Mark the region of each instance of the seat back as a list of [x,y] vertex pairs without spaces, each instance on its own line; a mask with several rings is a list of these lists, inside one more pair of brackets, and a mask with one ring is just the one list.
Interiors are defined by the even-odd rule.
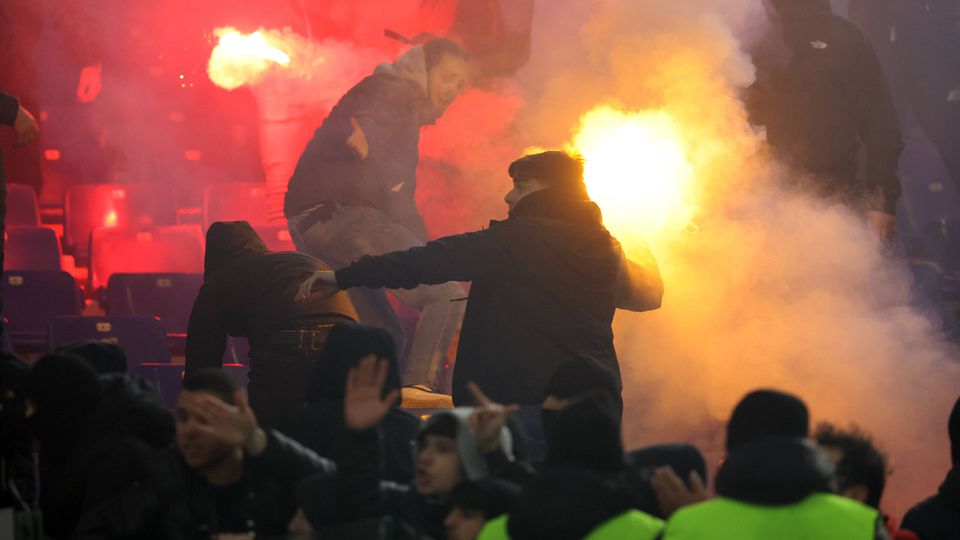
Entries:
[[171,357],[162,323],[156,318],[140,316],[112,316],[98,317],[66,316],[51,318],[48,334],[48,344],[51,349],[85,340],[101,341],[119,345],[125,350],[129,365],[154,362],[169,364]]
[[80,291],[73,277],[68,273],[61,271],[8,271],[3,273],[2,292],[5,315],[8,321],[7,328],[15,350],[43,350],[47,343],[47,332],[50,321],[56,316],[79,315],[82,311],[82,300]]
[[95,290],[106,285],[111,275],[117,273],[191,273],[195,274],[203,272],[203,237],[199,227],[195,225],[177,225],[139,229],[115,228],[96,228],[91,236],[90,257],[90,281],[91,289]]
[[235,221],[244,220],[255,226],[268,225],[268,209],[265,184],[255,182],[245,183],[217,182],[209,185],[204,189],[203,204],[203,215],[205,229],[217,221]]
[[7,183],[7,212],[5,218],[5,222],[7,226],[30,226],[35,227],[41,225],[41,221],[37,194],[31,186],[21,184]]
[[72,186],[66,193],[64,207],[64,248],[76,255],[79,261],[86,261],[91,232],[98,227],[134,227],[141,228],[159,225],[171,225],[176,223],[176,207],[172,190],[164,184],[84,184]]
[[51,229],[37,226],[10,226],[5,229],[4,269],[21,270],[35,270],[56,271],[61,269],[61,253],[60,244],[55,232]]

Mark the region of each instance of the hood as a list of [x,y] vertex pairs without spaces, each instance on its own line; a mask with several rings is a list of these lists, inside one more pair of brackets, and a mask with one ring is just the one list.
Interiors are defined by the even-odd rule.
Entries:
[[546,428],[547,450],[545,464],[551,467],[566,466],[576,466],[595,471],[620,471],[625,465],[622,440],[620,434],[620,425],[609,398],[604,393],[595,393],[576,400],[561,410]]
[[583,538],[597,526],[631,508],[632,502],[628,494],[609,479],[578,467],[561,467],[546,471],[529,481],[510,513],[507,525],[510,537],[515,540],[571,540]]
[[743,444],[732,450],[718,472],[716,479],[716,490],[718,495],[753,504],[776,506],[794,504],[814,493],[821,492],[830,493],[835,491],[834,467],[825,455],[810,441],[804,438],[792,438],[772,437]]
[[28,425],[41,444],[41,448],[47,456],[54,456],[56,460],[65,457],[69,448],[74,448],[88,438],[94,436],[97,410],[101,400],[101,384],[95,369],[84,360],[74,355],[49,354],[42,357],[33,364],[24,383],[24,396],[34,402],[36,408],[33,416],[27,420]]
[[423,46],[417,46],[412,48],[400,56],[392,63],[383,63],[378,65],[374,70],[374,74],[384,74],[391,75],[416,82],[422,90],[425,97],[428,95],[428,81],[425,52]]
[[155,449],[161,449],[173,443],[175,432],[175,421],[173,415],[163,404],[159,395],[150,382],[139,376],[122,373],[112,373],[101,376],[101,400],[98,436],[127,436],[135,438]]
[[311,403],[329,399],[343,400],[346,381],[349,370],[357,365],[361,359],[372,354],[388,361],[389,367],[384,388],[385,393],[393,389],[399,389],[401,385],[396,348],[391,335],[385,329],[358,323],[346,323],[334,327],[328,336],[322,352],[314,367],[307,390],[306,400]]
[[[490,472],[487,463],[479,449],[467,421],[475,409],[471,407],[458,407],[453,409],[445,410],[431,415],[423,425],[417,437],[417,445],[419,450],[421,436],[425,433],[435,429],[441,423],[452,417],[456,424],[456,430],[455,437],[461,461],[467,480],[478,480],[490,477]],[[514,459],[512,434],[505,425],[500,431],[500,448],[510,461]]]
[[204,265],[204,279],[206,280],[241,256],[256,253],[264,253],[268,251],[266,245],[248,222],[244,221],[234,222],[214,222],[207,231]]
[[599,206],[584,195],[557,188],[548,188],[530,194],[519,200],[509,214],[511,218],[520,217],[528,217],[554,219],[586,226],[602,226],[602,216]]
[[101,375],[111,373],[125,373],[127,369],[127,358],[124,350],[120,345],[92,340],[86,340],[66,345],[56,350],[57,353],[73,354],[84,359]]

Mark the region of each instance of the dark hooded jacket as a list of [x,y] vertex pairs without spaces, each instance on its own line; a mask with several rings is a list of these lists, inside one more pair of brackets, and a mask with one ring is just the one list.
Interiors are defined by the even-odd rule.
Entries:
[[[307,390],[305,407],[297,414],[289,431],[291,436],[323,457],[334,459],[334,442],[344,435],[345,428],[343,418],[343,402],[347,373],[363,358],[371,354],[388,361],[390,365],[384,391],[401,388],[396,350],[391,336],[384,329],[356,323],[337,325],[331,332],[324,349],[315,365]],[[413,478],[412,452],[414,438],[420,423],[418,419],[398,407],[392,407],[378,427],[382,439],[383,479],[401,484],[409,483]]]
[[356,313],[346,294],[300,303],[294,301],[300,284],[318,270],[329,269],[324,263],[314,257],[296,252],[271,253],[247,221],[214,223],[207,232],[204,274],[204,280],[190,316],[186,346],[186,375],[206,367],[220,367],[229,335],[247,337],[253,354],[265,338],[276,332],[356,320]]
[[[883,73],[871,44],[854,24],[833,14],[827,0],[771,0],[785,15],[775,15],[772,29],[753,54],[757,72],[756,83],[746,91],[745,100],[752,124],[765,126],[768,140],[778,157],[798,170],[813,176],[820,194],[839,197],[850,204],[866,209],[894,213],[901,189],[897,173],[899,157],[903,146],[898,120]],[[858,154],[861,144],[865,151],[866,167],[864,179],[858,179]]]
[[[322,203],[334,203],[375,208],[405,227],[425,241],[426,231],[413,199],[416,183],[416,169],[419,158],[418,146],[421,126],[433,122],[433,109],[427,97],[427,73],[423,47],[415,47],[392,64],[383,64],[345,94],[317,130],[301,156],[288,186],[284,211],[288,218],[294,217]],[[369,146],[369,156],[361,160],[346,142],[352,132],[351,119],[355,119],[363,131]]]
[[[0,92],[0,124],[11,126],[13,125],[19,110],[19,100],[14,96]],[[2,152],[0,152],[0,182],[5,182],[4,170],[2,160]],[[5,194],[5,186],[4,191]]]
[[413,288],[421,284],[435,284],[451,281],[472,281],[460,338],[453,384],[453,399],[458,405],[473,401],[465,385],[474,380],[493,400],[503,403],[533,404],[542,402],[546,383],[558,366],[581,355],[592,356],[617,375],[619,387],[619,368],[613,344],[612,320],[617,307],[640,311],[659,307],[663,286],[651,256],[647,270],[627,260],[618,241],[604,228],[597,204],[555,188],[530,194],[518,202],[507,220],[493,223],[487,230],[442,238],[420,247],[376,257],[364,257],[335,273],[340,288],[363,287]]

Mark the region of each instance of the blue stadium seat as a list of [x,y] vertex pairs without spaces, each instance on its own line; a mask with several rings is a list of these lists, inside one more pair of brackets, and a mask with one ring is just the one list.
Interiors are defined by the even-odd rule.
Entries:
[[4,254],[4,268],[12,270],[37,270],[56,271],[61,270],[61,254],[60,245],[55,232],[49,228],[33,226],[10,226],[5,229],[6,238]]
[[183,354],[187,328],[192,307],[203,281],[203,274],[169,273],[116,273],[110,276],[106,290],[105,303],[107,315],[135,315],[157,317],[162,323],[174,354]]
[[[128,367],[130,372],[141,376],[154,384],[165,406],[172,410],[176,408],[176,403],[180,390],[184,373],[184,365],[167,363],[144,363],[140,364],[132,364]],[[236,364],[224,364],[223,368],[245,389],[247,382],[247,366]]]
[[8,271],[3,274],[2,292],[5,314],[8,321],[7,327],[15,350],[22,352],[31,352],[46,350],[49,323],[55,316],[78,315],[82,312],[82,296],[72,275],[62,271]]
[[117,344],[125,350],[129,365],[145,363],[169,363],[171,359],[170,351],[162,324],[156,317],[130,316],[116,316],[94,317],[70,316],[72,317],[54,317],[49,323],[48,344],[51,349],[85,340],[94,340]]

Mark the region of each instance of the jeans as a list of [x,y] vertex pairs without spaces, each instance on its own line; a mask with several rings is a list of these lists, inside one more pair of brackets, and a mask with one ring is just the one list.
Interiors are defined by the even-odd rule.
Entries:
[[[298,250],[314,256],[338,268],[346,265],[365,255],[379,255],[423,245],[421,241],[409,230],[393,221],[377,209],[357,206],[339,206],[328,221],[315,223],[307,231],[297,231],[297,219],[290,219],[291,234]],[[403,368],[403,385],[422,385],[435,388],[437,375],[463,316],[465,308],[465,292],[459,284],[453,282],[437,285],[422,285],[410,290],[405,289],[391,290],[396,299],[421,311],[407,364]],[[355,288],[348,291],[362,322],[386,328],[395,338],[398,351],[404,350],[405,336],[399,320],[382,289]]]

